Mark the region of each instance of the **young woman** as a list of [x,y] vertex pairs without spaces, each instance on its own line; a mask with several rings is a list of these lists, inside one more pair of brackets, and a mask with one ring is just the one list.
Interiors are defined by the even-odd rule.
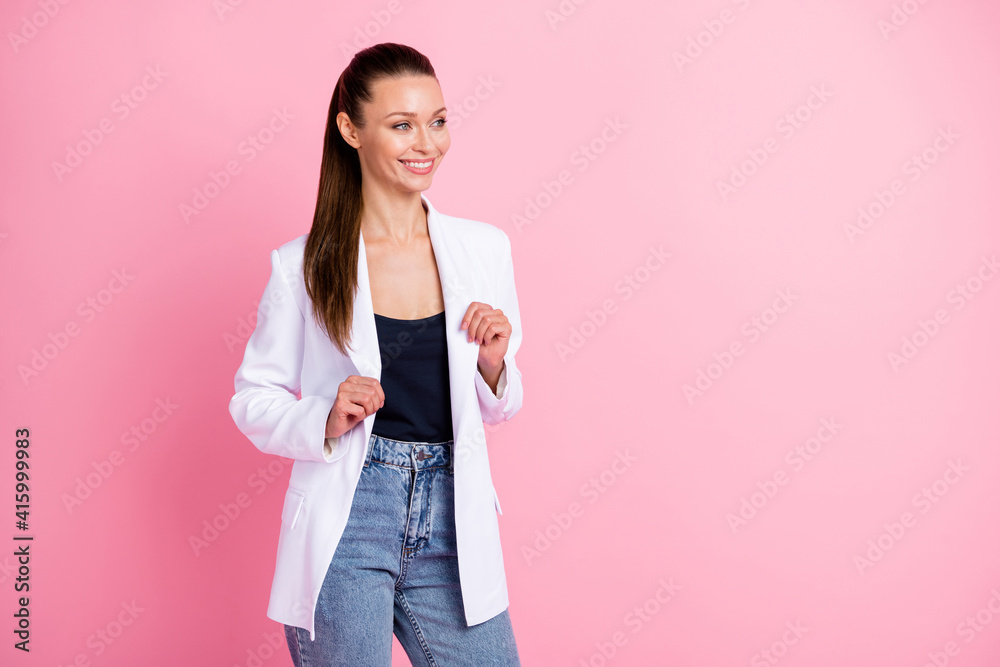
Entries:
[[520,665],[511,623],[497,516],[501,508],[491,477],[483,424],[510,420],[522,405],[521,374],[515,363],[521,332],[509,237],[496,226],[440,214],[423,195],[450,146],[442,92],[429,60],[411,47],[384,42],[359,52],[340,76],[329,107],[316,208],[310,231],[271,252],[271,275],[236,380],[230,411],[238,427],[260,451],[294,459],[281,517],[276,565],[267,616],[282,623],[295,665],[390,665],[393,632],[415,665]]

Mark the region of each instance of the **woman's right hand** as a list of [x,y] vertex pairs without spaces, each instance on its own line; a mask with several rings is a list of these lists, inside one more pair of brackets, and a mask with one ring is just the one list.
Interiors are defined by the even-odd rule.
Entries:
[[379,381],[375,378],[363,376],[351,375],[338,386],[338,393],[327,420],[325,437],[330,438],[339,436],[350,430],[358,423],[375,412],[384,405],[384,395]]

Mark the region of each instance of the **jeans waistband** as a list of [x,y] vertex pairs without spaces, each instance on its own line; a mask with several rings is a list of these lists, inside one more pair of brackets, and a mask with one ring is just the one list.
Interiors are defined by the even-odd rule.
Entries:
[[414,470],[415,471],[434,468],[447,468],[450,472],[454,472],[452,451],[454,439],[436,443],[403,441],[388,438],[372,433],[369,439],[364,467],[368,467],[372,461]]

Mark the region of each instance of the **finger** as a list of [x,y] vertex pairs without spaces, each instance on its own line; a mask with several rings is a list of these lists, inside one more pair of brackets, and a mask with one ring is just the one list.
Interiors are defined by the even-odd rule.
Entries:
[[512,327],[508,319],[502,313],[502,311],[496,311],[500,313],[498,320],[494,323],[493,332],[493,336],[499,338],[509,338],[512,331]]
[[364,385],[374,385],[378,384],[378,380],[374,377],[354,375],[351,375],[346,378],[345,382],[349,382],[353,384]]
[[470,322],[469,329],[469,342],[476,341],[478,344],[482,339],[482,335],[485,329],[489,324],[488,317],[493,311],[483,304],[484,307],[477,309],[474,313]]
[[350,400],[345,400],[337,404],[337,412],[346,418],[350,417],[358,421],[362,420],[369,415],[364,406]]
[[374,388],[363,388],[360,390],[349,390],[342,392],[345,399],[349,402],[360,406],[365,412],[364,416],[372,414],[378,409],[382,407],[383,401],[375,392]]
[[501,334],[506,324],[506,317],[498,310],[493,310],[483,316],[481,320],[477,338],[482,344],[487,344],[496,336]]
[[470,327],[473,316],[478,308],[483,305],[479,302],[471,302],[464,315],[461,322],[461,329],[466,329]]
[[374,394],[376,407],[383,407],[385,398],[380,382],[376,378],[365,376],[352,375],[347,378],[344,383],[348,385],[344,391],[364,392],[368,391]]
[[368,412],[368,414],[373,414],[384,405],[384,400],[378,396],[378,388],[373,388],[373,390],[367,393],[365,405]]
[[477,341],[481,344],[486,346],[493,337],[494,333],[494,325],[489,317],[484,317],[481,322],[477,337]]

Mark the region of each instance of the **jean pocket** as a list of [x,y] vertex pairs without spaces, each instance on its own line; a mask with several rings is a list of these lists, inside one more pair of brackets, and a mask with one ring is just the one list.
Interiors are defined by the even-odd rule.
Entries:
[[304,503],[305,493],[300,490],[290,486],[287,490],[281,516],[281,521],[287,525],[290,530],[294,528],[301,513],[301,510]]

